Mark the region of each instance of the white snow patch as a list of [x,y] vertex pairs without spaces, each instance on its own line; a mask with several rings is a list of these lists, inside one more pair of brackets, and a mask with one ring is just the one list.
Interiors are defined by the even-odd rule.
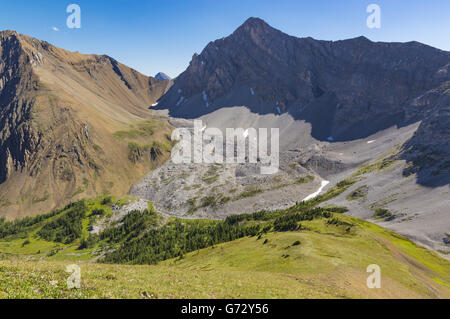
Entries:
[[249,135],[249,130],[247,129],[243,134],[244,138],[247,138]]
[[153,104],[152,103],[152,107],[154,107],[158,105],[160,103],[157,102]]
[[330,182],[328,181],[322,180],[320,188],[316,192],[311,194],[304,199],[303,201],[307,201],[312,199],[318,196],[322,191]]
[[182,104],[184,100],[184,96],[182,96],[177,103],[176,106],[178,106]]
[[367,144],[371,144],[375,142],[377,140],[371,140],[367,142]]
[[203,91],[202,94],[203,99],[207,108],[209,107],[208,97],[205,91]]

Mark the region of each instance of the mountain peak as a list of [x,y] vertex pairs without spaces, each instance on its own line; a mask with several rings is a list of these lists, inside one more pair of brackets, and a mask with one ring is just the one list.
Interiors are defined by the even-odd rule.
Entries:
[[162,72],[160,72],[156,74],[155,77],[157,79],[165,81],[169,81],[171,80],[170,76],[169,76],[166,74]]
[[18,34],[16,31],[12,30],[2,30],[4,31],[0,31],[0,36],[4,36],[15,35],[17,36]]
[[360,36],[353,38],[347,40],[349,41],[353,41],[363,43],[372,43],[372,41],[366,37],[361,35],[362,36]]
[[260,43],[266,41],[271,42],[272,40],[276,41],[277,38],[283,39],[286,35],[271,26],[266,22],[263,19],[252,17],[245,21],[242,25],[235,30],[235,31],[229,38],[240,41],[250,41],[256,43]]
[[36,49],[48,49],[51,45],[45,41],[40,40],[17,32],[13,30],[5,30],[0,32],[0,46],[11,48],[15,45],[25,52],[29,54],[36,54]]
[[274,30],[270,25],[260,18],[251,17],[245,21],[236,31],[237,33],[242,32],[250,32],[254,31],[261,32],[261,31],[266,32],[269,30]]
[[243,26],[257,27],[262,26],[269,26],[263,19],[255,17],[251,17],[247,19],[242,25]]
[[15,31],[11,30],[2,30],[4,31],[0,31],[0,42],[9,41],[20,41],[21,39],[20,34]]

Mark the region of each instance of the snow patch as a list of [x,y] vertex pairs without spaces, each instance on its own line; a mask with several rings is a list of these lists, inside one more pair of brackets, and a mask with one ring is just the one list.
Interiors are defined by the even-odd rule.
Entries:
[[183,97],[185,96],[181,96],[181,97],[177,103],[176,106],[178,106],[182,104],[185,98]]
[[371,140],[367,142],[367,144],[371,144],[375,142],[377,140]]
[[322,191],[330,182],[328,181],[322,180],[320,188],[316,192],[311,194],[304,199],[303,201],[307,201],[312,199],[318,196]]
[[203,99],[205,103],[205,105],[208,109],[209,106],[208,97],[206,92],[204,91],[203,90],[202,95]]

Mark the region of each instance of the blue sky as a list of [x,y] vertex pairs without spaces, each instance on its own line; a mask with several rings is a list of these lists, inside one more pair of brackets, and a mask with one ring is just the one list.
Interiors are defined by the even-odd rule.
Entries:
[[[230,34],[249,17],[261,17],[274,27],[294,36],[303,37],[311,36],[317,39],[330,40],[344,39],[363,35],[374,41],[409,41],[414,40],[450,51],[450,0],[426,0],[341,0],[203,0],[74,0],[70,1],[60,0],[0,0],[0,30],[10,29],[41,39],[68,50],[86,53],[107,54],[147,75],[154,75],[161,70],[173,77],[184,71],[195,52],[200,52],[208,42]],[[69,29],[66,25],[67,16],[66,9],[71,2],[81,6],[82,29]],[[369,29],[366,25],[367,16],[366,7],[373,2],[381,7],[381,29]],[[60,31],[53,31],[54,26]]]

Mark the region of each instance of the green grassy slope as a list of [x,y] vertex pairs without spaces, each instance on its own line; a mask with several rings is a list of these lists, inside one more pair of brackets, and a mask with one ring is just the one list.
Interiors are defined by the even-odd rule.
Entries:
[[[86,255],[72,256],[65,262],[62,255],[45,258],[32,256],[4,256],[0,264],[0,298],[145,298],[149,296],[156,298],[391,298],[450,298],[450,263],[431,252],[417,246],[404,238],[375,225],[339,214],[338,219],[355,225],[349,233],[346,226],[329,224],[323,219],[303,222],[304,230],[291,232],[270,232],[259,237],[247,237],[196,251],[152,266],[95,264],[86,262]],[[75,262],[80,265],[82,272],[82,288],[78,290],[69,290],[66,285],[67,274],[64,267]],[[382,275],[382,289],[368,289],[366,285],[367,274],[366,269],[369,264],[379,264]]]
[[[133,212],[114,222],[111,218],[128,200],[105,197],[73,203],[60,210],[46,215],[9,222],[0,219],[0,298],[450,298],[450,262],[399,235],[371,223],[342,214],[347,209],[336,207],[316,208],[318,204],[346,190],[355,180],[350,179],[340,183],[319,197],[284,210],[234,216],[223,221],[166,219],[154,211],[152,204],[143,212]],[[69,274],[65,272],[66,266],[75,263],[81,267],[82,288],[69,290],[66,283]],[[372,263],[381,267],[381,289],[368,289],[366,282],[369,275],[366,270]],[[97,236],[89,235],[89,230],[100,222],[105,229]]]

